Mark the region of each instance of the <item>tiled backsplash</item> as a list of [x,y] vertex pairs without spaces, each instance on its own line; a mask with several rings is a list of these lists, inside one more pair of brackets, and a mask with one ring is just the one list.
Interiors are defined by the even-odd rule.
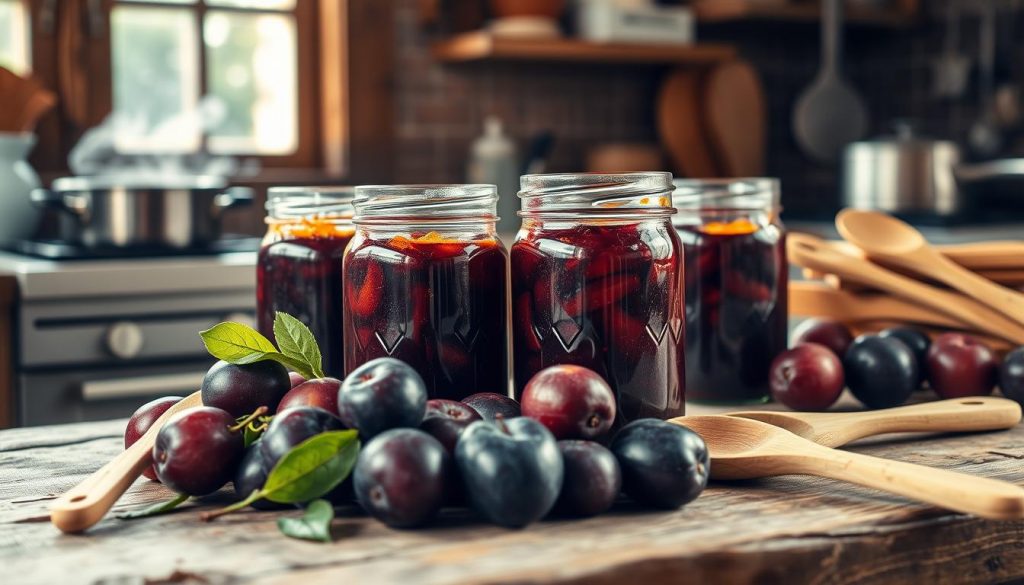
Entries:
[[[653,142],[657,140],[653,110],[654,97],[661,70],[650,67],[527,63],[439,64],[430,57],[429,47],[436,37],[418,24],[416,0],[396,1],[396,106],[397,182],[462,181],[470,142],[482,131],[483,118],[491,113],[503,119],[508,133],[523,148],[531,136],[546,129],[554,132],[556,143],[549,169],[567,171],[583,169],[587,149],[604,142]],[[909,29],[849,28],[846,33],[846,71],[869,105],[873,135],[886,131],[892,119],[910,118],[928,136],[961,140],[977,114],[978,91],[974,75],[964,99],[952,103],[931,97],[932,63],[942,50],[947,0],[925,0],[921,24]],[[735,43],[760,72],[768,98],[768,172],[783,180],[784,202],[792,214],[826,214],[838,205],[837,167],[816,164],[799,153],[790,129],[791,111],[796,98],[813,77],[818,67],[818,27],[811,23],[764,22],[726,25],[698,30],[702,39]],[[1016,18],[1000,17],[1000,70],[1024,83],[1024,43],[1011,47],[1010,39],[1024,37],[1024,19],[1018,11]],[[978,15],[963,14],[960,51],[973,57],[977,55]],[[1011,151],[1022,152],[1020,141]],[[1016,3],[1002,0],[1005,9]],[[961,2],[977,5],[986,0]]]

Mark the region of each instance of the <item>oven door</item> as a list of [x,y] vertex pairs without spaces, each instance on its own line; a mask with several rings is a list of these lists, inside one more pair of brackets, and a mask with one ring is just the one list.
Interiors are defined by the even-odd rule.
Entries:
[[198,390],[211,361],[207,359],[193,362],[103,369],[86,369],[22,373],[18,380],[18,403],[19,425],[31,426],[100,420],[128,417],[141,405],[155,398],[166,396],[186,396]]

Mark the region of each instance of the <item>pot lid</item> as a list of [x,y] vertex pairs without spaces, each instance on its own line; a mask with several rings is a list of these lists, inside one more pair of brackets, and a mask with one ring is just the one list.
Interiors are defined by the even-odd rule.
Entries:
[[223,177],[208,175],[173,175],[151,174],[111,174],[105,175],[66,177],[55,179],[52,186],[53,191],[67,192],[116,189],[159,190],[223,189],[228,185],[227,180]]

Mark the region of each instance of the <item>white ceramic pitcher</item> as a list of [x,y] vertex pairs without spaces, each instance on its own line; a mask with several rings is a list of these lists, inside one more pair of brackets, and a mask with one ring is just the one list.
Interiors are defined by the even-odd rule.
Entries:
[[36,136],[31,133],[14,133],[0,132],[0,244],[5,245],[15,241],[29,238],[34,235],[39,223],[41,212],[30,200],[31,191],[40,186],[39,177],[27,161],[28,154],[36,143]]

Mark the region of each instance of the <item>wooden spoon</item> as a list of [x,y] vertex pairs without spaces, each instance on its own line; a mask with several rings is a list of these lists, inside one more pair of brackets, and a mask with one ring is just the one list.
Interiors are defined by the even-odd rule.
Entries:
[[877,489],[953,510],[992,519],[1024,519],[1024,489],[1008,482],[885,459],[824,447],[781,428],[760,421],[730,416],[717,415],[680,417],[669,421],[687,427],[701,435],[708,447],[711,460],[710,471],[711,478],[728,480],[760,478],[794,474],[826,477]]
[[1022,414],[1021,406],[1013,400],[994,397],[972,397],[946,400],[872,411],[810,413],[759,411],[728,412],[728,416],[758,420],[787,430],[801,437],[827,447],[838,447],[861,438],[888,433],[917,432],[960,432],[1002,430],[1012,428],[1020,422]]
[[[937,245],[933,247],[954,262],[972,271],[988,271],[1024,269],[1024,241],[1009,240],[988,241],[958,244]],[[856,255],[864,255],[861,250],[848,242],[842,241],[829,241],[830,245],[841,251]]]
[[985,305],[951,291],[930,286],[913,279],[900,275],[868,261],[836,251],[819,238],[805,234],[794,233],[787,236],[787,251],[790,261],[799,266],[834,274],[891,294],[952,317],[979,331],[1020,344],[1024,344],[1024,327]]
[[64,533],[82,532],[99,522],[122,495],[152,462],[152,452],[158,432],[166,421],[179,412],[202,405],[201,393],[197,391],[174,405],[155,421],[148,431],[134,444],[52,503],[50,507],[52,523]]
[[761,177],[764,172],[766,133],[766,100],[763,87],[755,69],[749,63],[737,59],[717,65],[706,74],[702,102],[707,133],[721,170],[726,177]]
[[870,259],[899,267],[938,281],[1010,317],[1020,324],[1024,324],[1024,294],[998,285],[960,266],[929,245],[920,232],[903,221],[883,213],[850,209],[840,211],[836,218],[837,229],[844,238],[865,252]]
[[791,315],[828,318],[846,322],[877,321],[887,320],[908,322],[954,329],[965,329],[967,325],[942,313],[903,300],[894,296],[875,293],[865,294],[855,294],[851,291],[838,289],[822,283],[803,281],[794,281],[789,284],[789,311]]

